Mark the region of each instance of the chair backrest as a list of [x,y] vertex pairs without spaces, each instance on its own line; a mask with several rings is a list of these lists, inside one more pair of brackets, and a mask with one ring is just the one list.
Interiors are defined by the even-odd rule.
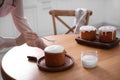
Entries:
[[[72,27],[67,24],[66,22],[62,20],[59,16],[75,16],[75,10],[50,10],[49,13],[52,16],[52,21],[53,21],[54,35],[57,35],[56,22],[55,20],[57,19],[57,20],[59,20],[62,24],[65,25],[65,27],[67,27],[69,30],[65,34],[71,33],[70,32],[74,32],[74,28],[75,28],[75,26],[73,26]],[[85,25],[87,25],[89,21],[89,18],[92,15],[92,11],[91,10],[87,10],[87,14],[86,14],[86,22]],[[55,19],[55,18],[57,18]]]

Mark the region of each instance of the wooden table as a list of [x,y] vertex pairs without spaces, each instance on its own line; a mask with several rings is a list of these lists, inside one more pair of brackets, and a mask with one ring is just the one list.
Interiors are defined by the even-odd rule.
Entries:
[[[114,48],[107,50],[95,48],[90,47],[82,45],[76,43],[75,39],[77,36],[78,35],[70,34],[69,35],[65,35],[49,36],[46,38],[51,39],[56,39],[57,41],[56,43],[52,43],[45,41],[46,44],[50,45],[54,44],[58,44],[64,46],[68,54],[74,58],[75,62],[74,66],[68,70],[61,72],[54,72],[56,73],[47,72],[39,70],[37,65],[35,64],[37,63],[30,62],[28,61],[27,56],[35,56],[38,58],[39,58],[45,55],[44,54],[42,50],[38,48],[32,47],[27,46],[26,44],[12,48],[11,50],[6,53],[2,60],[2,77],[6,80],[15,80],[13,79],[20,80],[120,80],[120,45],[118,45]],[[98,52],[99,57],[99,61],[97,67],[93,69],[87,69],[83,68],[83,67],[81,63],[80,57],[81,51],[85,51],[83,50],[97,50]]]

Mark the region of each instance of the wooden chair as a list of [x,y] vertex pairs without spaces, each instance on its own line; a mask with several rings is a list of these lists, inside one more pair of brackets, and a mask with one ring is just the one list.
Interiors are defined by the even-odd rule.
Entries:
[[[53,25],[54,31],[54,35],[57,35],[56,23],[55,18],[60,21],[63,25],[66,25],[64,26],[68,28],[68,31],[64,34],[67,34],[71,32],[75,32],[74,31],[75,26],[72,27],[68,25],[65,21],[64,21],[58,16],[70,16],[68,17],[72,16],[70,17],[75,16],[75,10],[50,10],[49,13],[52,17]],[[92,15],[92,11],[91,10],[87,10],[86,21],[85,25],[87,25],[89,21],[89,17]]]

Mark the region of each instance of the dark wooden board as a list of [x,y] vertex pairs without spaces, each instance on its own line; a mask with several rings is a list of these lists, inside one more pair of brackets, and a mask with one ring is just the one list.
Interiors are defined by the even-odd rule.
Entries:
[[71,56],[67,55],[66,56],[65,64],[63,66],[57,67],[50,67],[46,66],[45,61],[45,57],[43,57],[39,59],[37,64],[39,69],[45,71],[51,72],[55,72],[64,71],[70,68],[74,65],[74,60]]
[[80,38],[81,37],[79,37],[75,38],[75,39],[78,44],[87,45],[88,46],[95,47],[105,49],[110,49],[118,45],[120,41],[120,38],[116,38],[116,40],[112,42],[108,43],[106,43],[100,42],[98,38],[96,40],[92,41],[85,40]]

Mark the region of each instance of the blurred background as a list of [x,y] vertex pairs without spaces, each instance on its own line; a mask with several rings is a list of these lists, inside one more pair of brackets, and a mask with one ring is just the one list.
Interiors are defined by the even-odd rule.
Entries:
[[[89,25],[92,25],[98,28],[103,25],[112,25],[117,27],[117,36],[120,37],[120,4],[119,6],[120,0],[23,0],[24,2],[24,11],[26,18],[27,18],[30,25],[34,32],[41,36],[46,36],[53,35],[53,29],[52,18],[50,14],[49,16],[49,11],[52,9],[58,9],[73,10],[77,8],[85,8],[93,11],[93,15],[91,16],[89,21]],[[17,31],[13,22],[10,14],[5,17],[0,18],[0,36],[5,37],[17,37],[19,34],[19,32]],[[63,32],[67,30],[66,29],[65,27],[61,28],[60,26],[64,26],[61,23],[57,22],[57,29],[59,30],[58,33],[60,34],[65,33]],[[74,17],[68,18],[67,17],[63,19],[68,23],[68,24],[73,25],[74,19]],[[2,58],[6,50],[2,52],[0,52],[0,62]],[[1,78],[0,80],[2,80]]]
[[[28,20],[29,24],[30,22],[31,28],[35,31],[33,32],[37,32],[40,36],[44,36],[53,35],[53,29],[52,18],[50,14],[49,16],[49,10],[54,9],[60,9],[73,10],[77,8],[85,8],[93,11],[93,15],[90,17],[89,24],[91,25],[95,25],[93,26],[98,27],[102,25],[107,25],[107,24],[116,26],[118,28],[118,32],[119,32],[120,26],[120,4],[119,6],[120,0],[23,0],[24,2],[24,7],[25,15]],[[11,18],[11,17],[10,13],[8,16],[1,18],[0,19],[0,34],[1,36],[10,37],[14,37],[18,36],[19,33],[18,32],[14,26],[13,22]],[[67,30],[66,29],[65,27],[61,28],[58,26],[63,26],[62,24],[58,22],[57,25],[57,29],[60,31],[57,33],[65,33],[63,32]],[[66,21],[71,25],[73,25],[74,17],[70,18],[65,18]]]

